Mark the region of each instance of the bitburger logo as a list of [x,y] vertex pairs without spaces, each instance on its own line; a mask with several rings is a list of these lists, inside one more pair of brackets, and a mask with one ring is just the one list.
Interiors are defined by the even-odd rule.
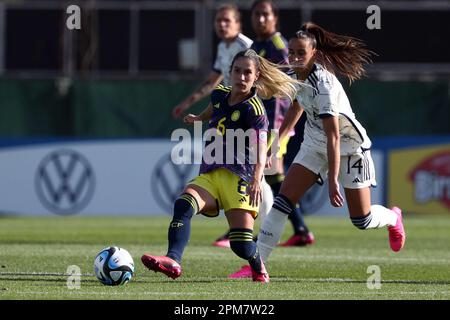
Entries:
[[413,183],[415,200],[419,203],[424,204],[433,201],[440,201],[448,207],[450,208],[450,151],[443,151],[432,155],[425,159],[410,172],[408,176],[409,180]]

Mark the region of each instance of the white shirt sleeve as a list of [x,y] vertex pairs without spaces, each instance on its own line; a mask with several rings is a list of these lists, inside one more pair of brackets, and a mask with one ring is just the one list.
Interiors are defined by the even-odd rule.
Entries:
[[315,102],[319,109],[319,117],[334,116],[339,116],[338,99],[338,94],[339,90],[335,87],[334,79],[331,77],[325,76],[318,79],[317,84],[318,93],[315,98]]

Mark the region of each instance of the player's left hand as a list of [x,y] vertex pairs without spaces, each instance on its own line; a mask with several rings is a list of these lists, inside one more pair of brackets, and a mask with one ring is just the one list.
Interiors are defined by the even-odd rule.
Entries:
[[253,206],[258,206],[262,200],[261,182],[256,179],[255,179],[248,185],[247,190],[247,192],[249,196],[250,205]]
[[344,199],[341,194],[340,191],[339,184],[337,181],[329,180],[329,196],[331,205],[335,207],[342,207],[344,203]]

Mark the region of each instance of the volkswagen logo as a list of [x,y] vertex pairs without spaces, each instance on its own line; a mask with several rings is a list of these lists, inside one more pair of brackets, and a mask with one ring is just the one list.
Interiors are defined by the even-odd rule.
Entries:
[[92,167],[86,158],[81,154],[72,150],[57,150],[47,155],[40,163],[35,176],[35,185],[37,194],[42,204],[49,210],[54,213],[64,215],[76,214],[86,207],[93,195],[95,186],[95,177]]
[[159,160],[154,169],[151,179],[151,189],[156,200],[161,207],[169,213],[172,213],[173,203],[180,194],[195,171],[198,173],[198,166],[191,164],[180,165],[178,164],[174,164],[171,159],[171,154],[169,153]]

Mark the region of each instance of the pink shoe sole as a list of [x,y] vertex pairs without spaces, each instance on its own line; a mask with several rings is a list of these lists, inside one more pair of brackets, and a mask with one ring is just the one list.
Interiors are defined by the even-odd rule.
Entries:
[[214,242],[212,245],[217,247],[226,248],[230,248],[230,241],[227,239],[223,239],[225,240],[219,240]]
[[[182,272],[181,267],[178,263],[169,258],[157,256],[152,256],[145,253],[141,258],[141,262],[150,270],[156,272],[160,272],[173,279],[174,280],[180,276]],[[158,261],[158,259],[167,259],[167,261]],[[163,263],[166,262],[166,265]]]
[[252,271],[250,266],[249,265],[245,265],[238,271],[234,273],[229,275],[228,278],[231,279],[250,278],[252,278]]
[[270,281],[269,275],[266,273],[262,274],[253,275],[253,277],[252,277],[254,282],[267,283],[271,282]]
[[390,209],[397,214],[397,222],[396,226],[388,227],[389,235],[389,240],[391,249],[395,252],[397,252],[401,250],[404,246],[406,238],[406,234],[404,228],[402,220],[402,213],[401,209],[397,207],[394,207]]
[[289,238],[286,242],[278,244],[278,246],[285,247],[305,246],[310,245],[315,243],[315,239],[313,234],[311,233],[313,232],[310,232],[306,235],[294,235]]
[[251,268],[252,276],[252,280],[255,282],[265,283],[269,283],[270,281],[270,279],[269,274],[268,274],[264,264],[261,259],[261,273],[258,273],[252,269]]

